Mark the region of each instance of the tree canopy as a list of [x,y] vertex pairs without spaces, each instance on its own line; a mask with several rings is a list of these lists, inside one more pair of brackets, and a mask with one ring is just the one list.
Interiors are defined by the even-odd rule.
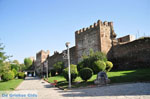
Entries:
[[25,68],[28,69],[32,64],[33,63],[31,59],[29,58],[25,58],[24,61]]
[[9,62],[5,62],[5,60],[9,57],[6,55],[5,54],[4,50],[3,52],[4,48],[4,47],[2,43],[0,43],[0,75],[1,77],[2,73],[7,72],[8,69],[9,71],[10,67]]

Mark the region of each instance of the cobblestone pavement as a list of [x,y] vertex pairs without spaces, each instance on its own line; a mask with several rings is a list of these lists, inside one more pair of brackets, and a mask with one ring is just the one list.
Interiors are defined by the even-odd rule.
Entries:
[[[83,99],[150,99],[150,83],[134,83],[126,84],[110,85],[101,87],[89,88],[78,89],[68,90],[67,91],[61,90],[57,88],[53,87],[48,83],[42,80],[41,79],[28,77],[28,78],[19,85],[16,89],[16,91],[21,91],[28,90],[37,91],[38,99],[78,99],[82,98]],[[35,97],[34,99],[36,99]]]

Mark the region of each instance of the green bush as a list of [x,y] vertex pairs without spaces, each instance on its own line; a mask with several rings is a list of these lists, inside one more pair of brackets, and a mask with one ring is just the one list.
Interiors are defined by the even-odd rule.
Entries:
[[93,74],[93,70],[89,68],[84,68],[79,72],[81,79],[82,77],[82,80],[86,81],[91,78]]
[[4,73],[2,76],[2,80],[5,81],[11,80],[14,79],[15,76],[13,71],[11,71]]
[[26,76],[24,72],[19,72],[18,74],[18,78],[21,79],[25,79]]
[[93,69],[95,74],[96,74],[101,71],[104,71],[106,68],[106,63],[104,61],[98,60],[99,61],[95,61],[93,65]]
[[[90,68],[94,71],[96,71],[94,69],[94,65],[95,63],[93,62],[100,60],[106,62],[107,60],[107,58],[105,54],[101,52],[95,52],[95,53],[91,50],[90,49],[90,54],[87,56],[83,56],[83,60],[77,64],[77,67],[78,71],[79,71],[84,68],[86,67]],[[94,72],[94,73],[95,73],[96,72]]]
[[113,66],[112,62],[108,61],[106,61],[106,72],[109,72],[112,68]]
[[12,69],[12,73],[13,72],[15,77],[19,76],[18,75],[18,71],[17,73],[16,69]]
[[18,64],[11,64],[10,67],[11,65],[11,70],[16,69],[14,70],[19,71],[20,67]]
[[51,76],[55,76],[56,74],[56,70],[55,69],[51,69],[50,74],[51,72]]
[[24,61],[25,68],[26,70],[30,68],[32,66],[33,62],[30,58],[25,58]]
[[51,73],[50,72],[48,76],[51,77]]
[[64,63],[62,62],[58,62],[54,64],[54,68],[58,74],[61,74],[64,68]]
[[[70,68],[71,76],[71,82],[75,80],[78,74],[77,67],[76,65],[71,64]],[[63,75],[66,80],[69,81],[68,76],[68,66],[67,68],[63,70]]]
[[77,70],[79,71],[85,67],[84,62],[85,61],[82,61],[78,63],[77,66]]

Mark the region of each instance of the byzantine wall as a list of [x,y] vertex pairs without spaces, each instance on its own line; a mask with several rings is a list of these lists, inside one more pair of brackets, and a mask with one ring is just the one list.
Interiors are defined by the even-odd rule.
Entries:
[[100,21],[97,22],[100,24],[100,36],[99,34],[100,38],[100,51],[106,54],[107,55],[112,46],[112,40],[115,39],[116,35],[113,28],[113,22],[109,22],[105,21],[103,23]]
[[127,42],[129,43],[115,45],[112,50],[113,50],[113,57],[109,57],[109,61],[110,60],[112,61],[114,65],[114,69],[133,69],[146,67],[150,67],[150,39],[149,37],[145,37],[145,38],[138,39],[131,42]]
[[[89,27],[85,28],[83,28],[75,32],[75,46],[71,47],[70,50],[70,60],[71,64],[76,64],[82,60],[82,55],[85,54],[89,55],[89,50],[92,49],[93,49],[94,52],[99,51],[100,51],[106,54],[108,58],[108,60],[112,61],[114,65],[114,69],[132,69],[144,67],[150,67],[150,38],[146,38],[135,40],[135,38],[133,36],[129,35],[116,39],[116,35],[113,28],[113,23],[111,22],[106,22],[108,21],[103,22],[99,20],[98,21]],[[46,64],[48,60],[48,64],[49,72],[52,68],[53,70],[53,65],[59,61],[64,62],[66,67],[68,66],[66,57],[65,59],[64,56],[64,52],[68,53],[67,52],[65,49],[62,53],[60,53],[56,51],[54,53],[52,56],[49,56],[49,51],[45,52],[43,50],[36,54],[36,59],[35,63],[36,73],[40,75],[43,73],[44,73],[44,61]],[[47,67],[45,64],[45,72]]]
[[49,52],[50,54],[49,50],[45,51],[42,50],[36,54],[35,68],[36,73],[38,74],[42,74],[44,72],[43,69],[43,62],[46,61],[49,56]]
[[82,55],[84,54],[88,55],[89,53],[89,49],[93,49],[94,52],[99,51],[101,51],[107,54],[112,45],[112,38],[115,38],[116,36],[113,29],[113,23],[111,22],[103,22],[99,20],[98,19],[97,23],[95,23],[89,27],[85,28],[83,28],[75,32],[76,52],[77,62],[81,61],[82,59]]
[[80,29],[80,30],[75,32],[75,37],[76,49],[76,53],[78,61],[78,62],[82,59],[82,55],[85,54],[89,55],[87,54],[89,54],[89,49],[91,48],[95,51],[100,51],[99,42],[99,28],[97,23],[94,25],[89,26],[91,27]]
[[[67,51],[65,50],[61,53],[60,53],[56,51],[55,51],[53,55],[48,58],[48,60],[49,72],[52,68],[53,70],[53,65],[58,62],[64,62],[66,68],[68,66],[67,62],[68,64],[68,62],[65,56],[64,55],[64,51],[67,55]],[[76,58],[76,54],[75,51],[76,53],[75,49],[76,51],[75,47],[76,46],[72,47],[68,50],[70,50],[70,63],[73,64],[77,64]],[[64,57],[65,57],[65,58],[64,59]]]
[[49,69],[48,67],[49,71],[52,69],[53,69],[53,65],[58,62],[63,62],[64,61],[63,58],[63,53],[58,53],[60,52],[55,51],[53,55],[48,58],[48,63]]

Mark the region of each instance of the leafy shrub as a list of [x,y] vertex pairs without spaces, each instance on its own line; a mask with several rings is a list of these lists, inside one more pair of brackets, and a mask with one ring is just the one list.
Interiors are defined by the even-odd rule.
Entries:
[[18,64],[11,64],[11,70],[16,69],[14,70],[19,71],[20,67]]
[[79,71],[85,67],[84,62],[85,61],[82,61],[78,63],[77,66],[77,70]]
[[26,76],[24,72],[19,72],[18,74],[18,78],[21,79],[25,79]]
[[79,73],[81,78],[83,78],[81,79],[86,81],[91,78],[93,74],[93,70],[89,68],[83,68]]
[[106,71],[108,72],[112,69],[113,65],[112,62],[108,61],[106,61]]
[[6,81],[14,79],[15,75],[14,76],[14,72],[10,71],[9,72],[5,72],[2,76],[2,80]]
[[[71,82],[75,80],[78,74],[77,67],[76,65],[71,64],[70,68],[71,76]],[[68,76],[68,66],[67,68],[63,70],[63,75],[66,80],[69,81]]]
[[95,61],[93,67],[94,65],[93,69],[95,74],[96,74],[101,71],[104,71],[106,69],[106,65],[104,61],[98,60],[99,61]]
[[50,72],[48,76],[51,77],[51,73]]
[[77,68],[79,72],[81,69],[82,69],[87,67],[92,69],[93,64],[94,60],[91,58],[84,58],[83,61],[82,61],[77,64]]
[[27,69],[31,67],[33,63],[33,61],[29,58],[25,58],[24,61],[25,69]]
[[54,64],[54,68],[58,74],[61,74],[64,68],[64,63],[62,62],[58,62]]
[[51,76],[55,76],[56,74],[56,70],[55,69],[51,69],[50,74],[51,72]]
[[95,52],[95,53],[91,50],[90,49],[90,54],[89,55],[84,57],[82,61],[77,64],[77,67],[78,71],[79,71],[84,68],[86,67],[91,68],[94,72],[95,74],[94,65],[95,63],[93,62],[100,60],[106,62],[107,60],[107,58],[105,54],[101,52]]
[[105,54],[101,52],[95,52],[94,54],[90,56],[91,60],[95,61],[100,60],[106,62],[107,60],[106,54]]
[[18,71],[17,73],[16,69],[12,69],[12,73],[13,72],[15,77],[19,76],[18,75]]

